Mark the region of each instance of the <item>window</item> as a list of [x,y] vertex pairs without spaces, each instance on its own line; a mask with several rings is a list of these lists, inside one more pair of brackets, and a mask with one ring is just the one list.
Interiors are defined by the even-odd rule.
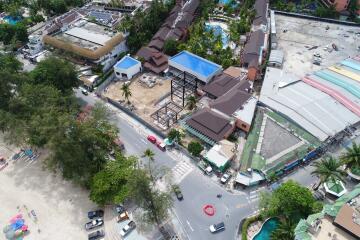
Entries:
[[247,128],[247,125],[243,124],[241,124],[241,127],[246,128]]

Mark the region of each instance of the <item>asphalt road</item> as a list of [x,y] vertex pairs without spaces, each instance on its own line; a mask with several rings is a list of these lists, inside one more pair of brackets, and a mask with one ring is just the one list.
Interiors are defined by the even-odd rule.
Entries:
[[[179,201],[175,200],[174,207],[174,211],[177,219],[187,239],[198,240],[202,240],[223,239],[230,240],[235,238],[240,220],[253,213],[258,210],[259,191],[264,190],[255,188],[246,190],[236,194],[232,194],[228,192],[222,187],[207,176],[203,175],[201,171],[191,164],[185,165],[193,168],[183,176],[179,184],[182,190],[184,197],[184,201]],[[151,133],[148,129],[131,119],[126,118],[122,112],[116,110],[111,119],[118,127],[120,131],[120,136],[125,144],[126,153],[134,155],[141,156],[145,149],[149,148],[155,152],[155,166],[164,166],[175,171],[176,167],[184,161],[183,157],[171,157],[169,153],[160,151],[156,146],[146,140],[146,135]],[[317,181],[317,177],[311,176],[312,166],[307,166],[297,170],[283,179],[283,181],[292,179],[307,187],[312,185]],[[209,230],[209,225],[220,222],[224,222],[226,230],[212,235]],[[85,96],[81,93],[77,91],[77,96],[87,103],[92,105],[96,102],[101,101],[92,94]],[[207,216],[203,211],[203,207],[209,203],[215,207],[215,216]],[[220,199],[216,197],[217,193],[223,195]],[[131,120],[132,124],[128,124]]]

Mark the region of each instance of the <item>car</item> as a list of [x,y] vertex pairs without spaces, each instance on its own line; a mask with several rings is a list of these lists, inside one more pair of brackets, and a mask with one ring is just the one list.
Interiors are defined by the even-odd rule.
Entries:
[[100,218],[104,216],[104,211],[102,210],[96,210],[92,211],[89,211],[88,214],[88,218],[91,219],[96,218]]
[[154,144],[156,144],[157,140],[155,136],[151,135],[150,134],[147,138],[147,140],[153,143]]
[[223,174],[220,180],[221,183],[224,184],[230,179],[231,175],[230,175],[226,173],[224,174]]
[[94,228],[102,226],[104,223],[104,222],[102,218],[97,218],[99,219],[93,219],[92,221],[88,222],[85,224],[85,228],[86,230],[90,230]]
[[93,232],[88,235],[88,240],[96,240],[104,237],[105,235],[104,231],[103,230],[99,230],[94,232]]
[[130,233],[130,232],[136,228],[136,225],[134,221],[131,221],[125,226],[124,227],[120,232],[120,234],[123,238],[124,237]]
[[221,222],[217,224],[210,225],[209,229],[211,233],[214,233],[225,230],[225,226],[224,222]]
[[87,90],[84,88],[80,88],[81,92],[85,95],[88,95],[89,94]]
[[165,143],[161,142],[162,141],[158,141],[157,140],[156,145],[160,150],[165,151],[166,151],[166,147]]
[[175,186],[174,185],[173,190],[176,196],[179,201],[183,200],[183,195],[179,186]]
[[117,204],[115,207],[116,212],[119,214],[120,214],[126,211],[125,207],[123,205]]
[[321,55],[318,53],[314,53],[313,56],[316,57],[321,58]]
[[123,212],[116,217],[117,222],[121,222],[125,220],[129,219],[129,216],[126,210],[125,212]]

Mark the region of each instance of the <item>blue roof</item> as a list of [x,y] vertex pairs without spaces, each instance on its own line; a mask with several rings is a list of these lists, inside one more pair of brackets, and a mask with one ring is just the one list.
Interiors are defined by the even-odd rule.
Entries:
[[223,68],[221,66],[212,62],[198,56],[187,51],[183,51],[170,58],[169,61],[172,61],[178,64],[183,66],[185,68],[190,69],[193,73],[198,74],[207,78],[208,77],[214,75],[218,70]]
[[120,61],[119,60],[115,66],[117,68],[127,69],[141,62],[139,62],[139,61],[131,57],[127,56],[123,57]]
[[353,60],[347,59],[349,60],[345,60],[340,63],[342,64],[349,67],[354,69],[360,71],[360,64]]

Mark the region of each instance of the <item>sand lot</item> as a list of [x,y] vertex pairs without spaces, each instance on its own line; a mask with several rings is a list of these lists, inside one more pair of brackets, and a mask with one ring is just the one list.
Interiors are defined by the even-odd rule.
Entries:
[[[87,220],[87,211],[94,208],[94,204],[88,199],[88,192],[65,181],[59,176],[55,176],[47,170],[42,171],[41,158],[32,163],[19,160],[16,162],[10,161],[10,165],[0,172],[0,226],[2,231],[4,226],[8,224],[9,219],[20,212],[24,215],[25,222],[29,227],[30,232],[23,240],[74,240],[87,239],[87,233],[84,229],[84,224]],[[0,155],[10,157],[14,149],[10,149],[0,142]],[[37,216],[37,222],[30,213],[33,209]],[[1,230],[0,239],[6,239]]]

